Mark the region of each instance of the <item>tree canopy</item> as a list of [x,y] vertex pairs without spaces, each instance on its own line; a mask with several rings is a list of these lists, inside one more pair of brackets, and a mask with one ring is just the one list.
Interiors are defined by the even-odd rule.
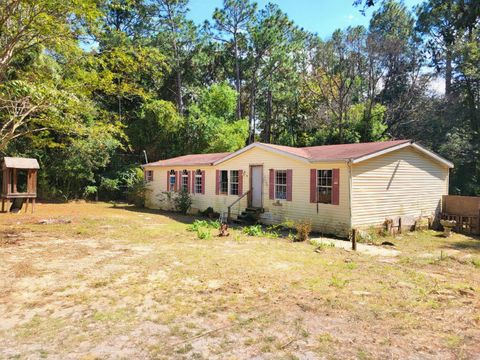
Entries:
[[36,156],[42,163],[40,190],[42,196],[67,199],[97,194],[106,198],[118,197],[135,184],[145,151],[150,161],[191,153],[234,151],[254,141],[299,146],[409,138],[422,143],[456,163],[450,183],[451,193],[480,195],[480,3],[472,0],[427,0],[411,10],[397,0],[356,1],[359,11],[374,7],[369,25],[336,30],[324,39],[299,27],[278,5],[270,4],[260,7],[251,0],[226,0],[201,27],[189,18],[188,0],[5,0],[0,8],[0,155]]

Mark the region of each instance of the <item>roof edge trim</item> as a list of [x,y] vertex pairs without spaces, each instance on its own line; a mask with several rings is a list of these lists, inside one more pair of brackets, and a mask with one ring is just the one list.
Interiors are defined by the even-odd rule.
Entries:
[[215,165],[214,166],[229,160],[240,155],[245,152],[255,147],[261,148],[261,149],[282,155],[298,160],[304,162],[310,162],[309,158],[299,156],[279,149],[271,147],[265,144],[256,142],[249,145],[230,154],[223,158],[216,161],[211,165]]

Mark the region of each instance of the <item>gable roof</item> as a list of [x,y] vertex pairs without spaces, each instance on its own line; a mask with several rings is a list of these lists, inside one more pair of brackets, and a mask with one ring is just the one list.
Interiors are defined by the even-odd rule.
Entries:
[[351,160],[359,158],[363,156],[403,144],[410,143],[410,140],[394,140],[394,141],[359,143],[348,144],[328,145],[298,148],[261,143],[262,145],[302,157],[311,161],[319,162],[324,161]]
[[11,157],[4,157],[4,167],[8,168],[25,169],[41,169],[37,160],[33,158]]
[[197,154],[186,155],[158,161],[149,163],[142,166],[183,166],[206,165],[213,165],[213,163],[231,154],[229,151],[224,153]]
[[304,147],[299,148],[287,146],[256,142],[245,147],[235,152],[229,153],[197,154],[182,156],[150,163],[142,166],[181,166],[204,165],[217,165],[235,157],[255,147],[261,148],[265,150],[288,156],[298,160],[310,163],[319,162],[336,162],[349,161],[353,163],[358,163],[389,152],[398,150],[405,147],[410,146],[446,166],[453,168],[453,164],[449,161],[429,150],[415,143],[411,140],[391,140],[393,141],[345,144]]
[[409,146],[417,150],[448,167],[453,168],[453,163],[443,158],[437,154],[415,143],[411,140],[390,140],[392,141],[360,143],[314,146],[312,147],[304,147],[298,148],[280,145],[261,143],[257,142],[247,146],[216,161],[214,166],[228,160],[254,147],[258,147],[267,151],[271,151],[297,159],[302,161],[311,163],[318,162],[333,162],[350,161],[353,163],[358,163],[383,154]]

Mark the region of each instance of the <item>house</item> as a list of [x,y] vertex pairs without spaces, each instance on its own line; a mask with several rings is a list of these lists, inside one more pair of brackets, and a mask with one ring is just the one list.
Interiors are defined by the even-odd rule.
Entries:
[[396,221],[401,217],[403,225],[413,224],[416,218],[438,214],[441,208],[442,195],[448,194],[449,169],[453,167],[452,163],[410,140],[391,141],[306,147],[299,148],[261,143],[254,143],[232,153],[198,154],[177,157],[150,163],[144,165],[145,176],[149,190],[146,201],[146,207],[168,210],[172,208],[168,193],[183,190],[190,192],[193,200],[192,213],[211,207],[217,212],[226,214],[230,206],[232,218],[238,216],[247,208],[258,209],[261,223],[272,224],[281,223],[287,220],[297,221],[307,219],[311,221],[314,230],[344,236],[348,234],[351,229],[381,225],[387,218]]

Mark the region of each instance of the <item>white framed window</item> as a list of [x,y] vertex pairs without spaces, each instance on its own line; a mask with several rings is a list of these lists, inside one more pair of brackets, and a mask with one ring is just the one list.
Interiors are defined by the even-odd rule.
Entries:
[[332,170],[317,170],[317,202],[319,203],[332,204]]
[[198,194],[201,194],[203,189],[202,180],[202,172],[199,168],[195,171],[195,175],[194,180],[195,181],[194,186],[194,192]]
[[153,170],[146,170],[145,173],[145,180],[148,182],[152,182],[153,180]]
[[189,192],[188,191],[188,172],[187,170],[183,170],[181,174],[181,191]]
[[230,173],[230,195],[238,195],[239,193],[239,171],[237,170],[231,170]]
[[171,170],[169,173],[169,178],[168,191],[173,192],[175,189],[176,177],[175,170]]
[[228,194],[228,170],[221,170],[220,173],[220,193],[225,195]]
[[275,173],[275,199],[286,200],[287,198],[287,171],[285,170],[276,170]]

